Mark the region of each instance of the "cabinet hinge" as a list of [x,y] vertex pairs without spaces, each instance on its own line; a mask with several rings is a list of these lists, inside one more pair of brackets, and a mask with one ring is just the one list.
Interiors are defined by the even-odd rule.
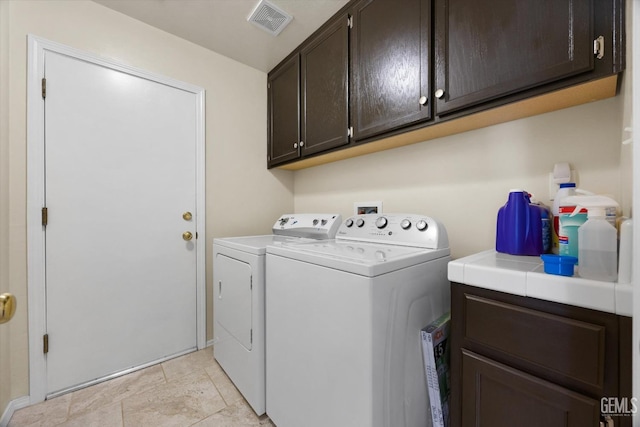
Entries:
[[250,276],[250,288],[252,291],[253,287],[253,276]]
[[353,17],[351,16],[349,16],[347,22],[347,24],[350,29],[353,28]]
[[46,78],[42,78],[41,86],[42,98],[45,99],[46,97]]
[[604,40],[604,36],[600,36],[594,40],[593,45],[593,54],[596,55],[597,60],[598,59],[602,59],[604,57],[605,51]]
[[347,136],[351,138],[353,138],[353,127],[349,127],[347,130]]
[[43,353],[46,354],[48,353],[49,349],[49,338],[48,334],[44,334],[46,335],[43,335]]
[[253,342],[253,331],[251,328],[250,333],[250,341],[252,345]]
[[48,209],[47,207],[43,207],[41,213],[42,221],[42,225],[46,227],[48,223]]

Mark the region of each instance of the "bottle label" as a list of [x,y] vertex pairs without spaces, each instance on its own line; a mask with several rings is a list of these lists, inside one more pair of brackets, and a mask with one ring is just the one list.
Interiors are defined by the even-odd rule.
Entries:
[[581,209],[579,214],[571,215],[575,209],[575,206],[564,206],[559,208],[559,233],[558,237],[559,249],[559,254],[573,256],[578,258],[578,228],[587,221],[587,209]]
[[543,218],[542,221],[542,237],[543,249],[544,253],[548,253],[550,251],[551,247],[551,224],[548,218]]

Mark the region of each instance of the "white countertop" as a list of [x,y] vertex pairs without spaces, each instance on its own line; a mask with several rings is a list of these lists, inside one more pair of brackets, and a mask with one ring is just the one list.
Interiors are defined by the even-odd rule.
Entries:
[[515,256],[496,252],[495,250],[489,250],[451,261],[448,266],[448,277],[450,281],[507,293],[535,298],[628,316],[632,316],[632,285],[583,279],[576,276],[570,277],[548,274],[544,273],[543,261],[537,256]]

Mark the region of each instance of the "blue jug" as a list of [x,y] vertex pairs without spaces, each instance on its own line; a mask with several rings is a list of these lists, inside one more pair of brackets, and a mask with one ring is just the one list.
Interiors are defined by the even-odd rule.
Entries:
[[544,208],[540,206],[531,204],[528,193],[522,190],[511,190],[506,204],[499,209],[497,219],[496,242],[496,251],[513,255],[526,255],[537,256],[544,253],[543,242],[542,217]]

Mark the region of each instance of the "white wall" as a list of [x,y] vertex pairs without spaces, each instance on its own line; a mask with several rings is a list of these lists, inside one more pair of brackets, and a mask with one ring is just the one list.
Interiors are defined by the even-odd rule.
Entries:
[[26,239],[26,88],[27,34],[31,34],[205,88],[206,92],[206,160],[207,233],[202,242],[207,245],[208,339],[212,339],[212,273],[209,248],[213,237],[234,235],[268,233],[275,219],[284,211],[293,211],[293,177],[292,172],[266,169],[266,74],[132,19],[90,1],[81,0],[67,1],[46,0],[38,1],[0,0],[0,104],[3,108],[0,113],[0,237],[0,292],[10,291],[18,297],[18,310],[14,319],[0,328],[0,416],[10,400],[28,394]]
[[[8,34],[8,4],[0,1],[0,293],[10,292],[8,268],[9,262],[9,183],[8,174],[9,166],[8,155],[9,151],[7,146],[9,128],[7,124],[8,120],[9,102],[8,91],[9,65],[7,56],[1,52],[8,52],[9,39]],[[0,325],[0,379],[0,418],[11,398],[11,391],[10,382],[4,379],[10,378],[9,323]]]
[[460,257],[494,247],[497,210],[505,203],[510,188],[524,188],[549,205],[548,176],[556,162],[567,161],[578,171],[580,187],[599,193],[611,193],[618,200],[629,201],[630,183],[621,183],[621,142],[623,138],[624,101],[628,96],[623,84],[622,94],[610,99],[416,144],[295,172],[295,208],[297,212],[325,210],[349,215],[353,214],[353,202],[382,200],[384,212],[427,214],[441,220],[448,230],[453,257]]

